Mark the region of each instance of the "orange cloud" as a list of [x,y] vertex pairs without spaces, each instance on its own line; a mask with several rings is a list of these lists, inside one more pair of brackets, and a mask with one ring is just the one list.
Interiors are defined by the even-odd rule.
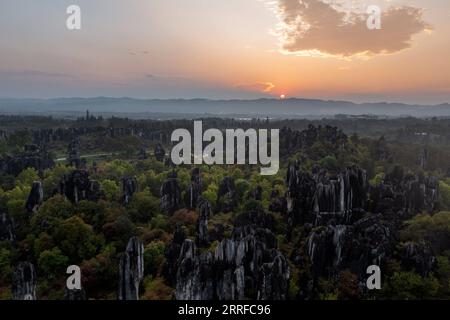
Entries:
[[275,85],[273,83],[269,82],[257,82],[259,83],[247,84],[239,84],[234,87],[246,90],[262,92],[266,93],[270,93],[275,87]]
[[362,12],[344,12],[330,3],[326,3],[321,0],[277,0],[277,10],[281,23],[277,31],[281,41],[283,52],[304,55],[333,56],[337,57],[370,56],[395,53],[412,46],[412,36],[431,28],[422,18],[422,10],[417,8],[405,6],[399,7],[391,7],[381,12],[381,20],[382,28],[378,30],[370,30],[367,26],[368,13]]

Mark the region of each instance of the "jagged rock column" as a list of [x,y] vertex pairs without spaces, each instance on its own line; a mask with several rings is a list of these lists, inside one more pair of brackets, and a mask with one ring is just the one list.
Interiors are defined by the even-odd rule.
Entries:
[[119,262],[119,281],[118,300],[139,300],[139,285],[144,276],[144,256],[143,258],[144,248],[143,243],[136,237],[132,237],[129,241],[125,252],[120,255]]
[[28,262],[22,262],[18,264],[13,273],[12,294],[13,300],[36,300],[36,286],[37,280],[34,265]]

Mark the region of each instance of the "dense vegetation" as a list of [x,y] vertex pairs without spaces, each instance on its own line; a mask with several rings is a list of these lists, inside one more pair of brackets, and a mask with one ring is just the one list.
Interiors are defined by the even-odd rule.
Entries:
[[[54,159],[60,159],[55,166],[44,170],[26,168],[16,176],[5,173],[0,174],[0,213],[5,212],[15,221],[16,242],[0,241],[0,299],[11,299],[11,281],[14,266],[20,261],[31,261],[36,266],[38,281],[37,296],[41,299],[61,299],[64,295],[67,266],[74,264],[82,267],[83,287],[90,299],[115,299],[118,285],[118,254],[124,250],[130,237],[137,236],[144,242],[145,277],[142,282],[141,299],[172,299],[174,290],[164,277],[165,252],[177,225],[182,225],[188,237],[194,239],[198,214],[195,210],[179,209],[172,215],[163,214],[160,207],[160,188],[171,172],[175,169],[184,200],[191,180],[191,166],[182,166],[174,168],[156,160],[151,154],[158,140],[126,134],[107,138],[94,131],[79,135],[80,154],[88,155],[85,166],[90,178],[99,182],[104,196],[98,202],[84,200],[74,204],[56,191],[62,177],[76,168],[67,165],[65,158],[66,148],[72,137],[47,143],[48,150]],[[286,257],[290,257],[306,236],[302,225],[295,226],[293,239],[286,238],[286,219],[281,212],[270,212],[271,194],[274,189],[283,194],[287,191],[285,180],[288,163],[300,159],[302,168],[308,172],[317,165],[331,173],[337,173],[345,167],[357,165],[366,171],[371,185],[378,185],[397,165],[410,173],[436,176],[439,180],[439,206],[436,212],[420,212],[400,222],[396,251],[384,265],[382,290],[375,292],[360,291],[357,277],[347,269],[334,278],[321,278],[316,297],[320,299],[450,299],[450,120],[440,119],[421,120],[413,119],[380,120],[374,119],[334,119],[312,121],[302,120],[271,122],[264,120],[258,121],[260,127],[288,127],[294,130],[306,129],[308,125],[339,125],[349,137],[345,148],[338,148],[324,139],[297,150],[281,150],[283,159],[280,171],[276,176],[262,177],[257,166],[200,166],[203,183],[202,195],[216,207],[219,184],[224,177],[234,177],[239,205],[231,212],[215,212],[209,223],[209,227],[219,224],[225,225],[225,236],[231,233],[234,219],[242,213],[257,207],[273,216],[279,248]],[[150,127],[169,136],[173,128],[190,126],[189,121],[134,121],[123,119],[92,119],[73,121],[61,121],[49,118],[0,117],[0,128],[6,136],[0,139],[0,156],[20,154],[26,144],[36,143],[33,130],[62,127],[69,128]],[[438,263],[431,273],[423,275],[401,263],[401,250],[408,243],[420,243],[424,241],[431,244]],[[26,202],[34,181],[43,181],[44,201],[36,212],[31,213],[26,210]],[[291,275],[289,299],[298,298],[305,271],[290,261]],[[136,177],[138,189],[127,206],[122,203],[122,181],[123,177]],[[211,119],[206,121],[209,127],[251,127],[256,122],[237,122],[229,120]],[[262,200],[254,200],[248,195],[259,186],[262,190]],[[149,151],[148,159],[141,159],[137,151],[142,148]],[[218,243],[211,243],[211,247],[203,250],[213,250]],[[165,139],[165,148],[171,148]]]

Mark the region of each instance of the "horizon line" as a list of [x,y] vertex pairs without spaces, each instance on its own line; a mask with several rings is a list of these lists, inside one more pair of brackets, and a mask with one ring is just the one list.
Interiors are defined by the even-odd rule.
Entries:
[[261,100],[278,101],[280,102],[298,100],[332,102],[351,103],[356,105],[373,104],[392,104],[412,106],[433,106],[450,105],[450,101],[432,104],[430,103],[415,103],[397,102],[382,100],[374,102],[358,102],[350,100],[318,98],[305,98],[296,96],[283,98],[273,97],[243,98],[203,98],[199,97],[191,98],[184,98],[180,97],[176,98],[160,98],[121,96],[123,97],[103,96],[91,96],[87,97],[75,96],[68,96],[64,97],[61,96],[57,97],[40,98],[30,97],[23,98],[17,97],[0,97],[0,100],[28,100],[45,101],[60,100],[81,99],[79,100],[110,99],[115,100],[126,99],[140,101],[196,101],[194,100],[217,102],[225,102],[240,101],[249,102]]

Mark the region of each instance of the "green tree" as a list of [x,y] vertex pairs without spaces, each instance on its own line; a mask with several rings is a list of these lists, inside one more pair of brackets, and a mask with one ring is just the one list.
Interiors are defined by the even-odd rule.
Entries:
[[38,267],[41,274],[47,276],[48,278],[59,277],[65,275],[65,271],[68,266],[69,258],[62,254],[61,250],[57,246],[51,250],[47,250],[42,252],[39,256],[38,261]]
[[152,216],[159,212],[160,206],[160,200],[152,195],[148,189],[147,189],[142,192],[138,192],[134,194],[131,205],[129,209],[129,213],[131,218],[134,222],[146,223],[150,220]]
[[151,275],[156,276],[156,274],[163,262],[164,258],[165,244],[160,241],[155,241],[147,245],[144,251],[144,267],[145,273]]
[[42,232],[39,236],[34,242],[34,252],[36,257],[39,257],[40,254],[45,251],[50,250],[55,247],[55,244],[52,237],[47,233],[46,232]]
[[450,247],[450,212],[440,212],[434,215],[421,214],[406,222],[406,227],[401,234],[402,240],[419,242],[425,240],[431,243],[437,254],[439,254]]
[[113,242],[116,247],[121,248],[125,248],[130,238],[135,235],[136,231],[136,227],[130,219],[127,214],[121,214],[116,217],[110,222],[105,223],[102,228],[102,231],[105,237],[108,242]]
[[441,199],[441,203],[444,209],[449,210],[450,210],[450,185],[442,181],[440,181],[439,186],[440,195]]
[[78,203],[74,209],[79,216],[87,223],[93,226],[95,230],[101,230],[101,228],[105,222],[108,211],[107,204],[105,201],[94,202],[90,201],[83,200]]
[[51,198],[44,202],[35,215],[31,218],[31,224],[34,230],[38,233],[48,230],[52,231],[55,226],[59,224],[59,222],[72,216],[74,212],[72,204],[64,197],[60,195]]
[[11,278],[12,270],[12,256],[11,251],[5,248],[1,248],[0,251],[0,284],[5,282]]
[[60,164],[58,164],[53,168],[44,170],[44,177],[43,182],[44,196],[53,194],[53,191],[57,189],[60,181],[63,176],[69,174],[72,169],[73,171],[73,167],[68,167],[64,165]]
[[129,163],[125,161],[121,160],[113,160],[113,161],[106,163],[105,166],[104,170],[106,175],[109,179],[112,179],[118,181],[124,177],[125,176],[133,176],[134,174],[134,170],[133,166]]
[[319,165],[324,168],[332,172],[334,172],[338,171],[339,168],[338,163],[336,157],[332,155],[329,155],[319,160]]
[[382,295],[389,299],[400,300],[422,300],[435,298],[438,292],[439,286],[437,279],[432,276],[423,278],[418,274],[411,272],[396,272],[393,276],[388,279],[386,288],[382,289]]
[[106,179],[101,182],[102,191],[103,190],[104,192],[107,200],[110,201],[117,201],[120,199],[121,191],[119,184],[113,180]]
[[243,179],[237,179],[235,183],[236,190],[238,197],[242,199],[243,197],[250,188],[250,184],[247,180]]
[[32,183],[35,181],[41,180],[40,179],[37,172],[34,168],[27,168],[21,172],[18,176],[16,180],[16,184],[19,186],[26,187],[31,187]]
[[54,238],[56,242],[61,249],[64,255],[65,255],[69,258],[71,262],[79,262],[85,259],[89,259],[95,255],[99,246],[99,240],[96,236],[91,226],[87,224],[78,216],[74,216],[61,222],[55,227]]
[[208,185],[207,189],[203,192],[202,196],[213,204],[216,203],[217,197],[218,188],[217,184],[213,183],[212,183]]

